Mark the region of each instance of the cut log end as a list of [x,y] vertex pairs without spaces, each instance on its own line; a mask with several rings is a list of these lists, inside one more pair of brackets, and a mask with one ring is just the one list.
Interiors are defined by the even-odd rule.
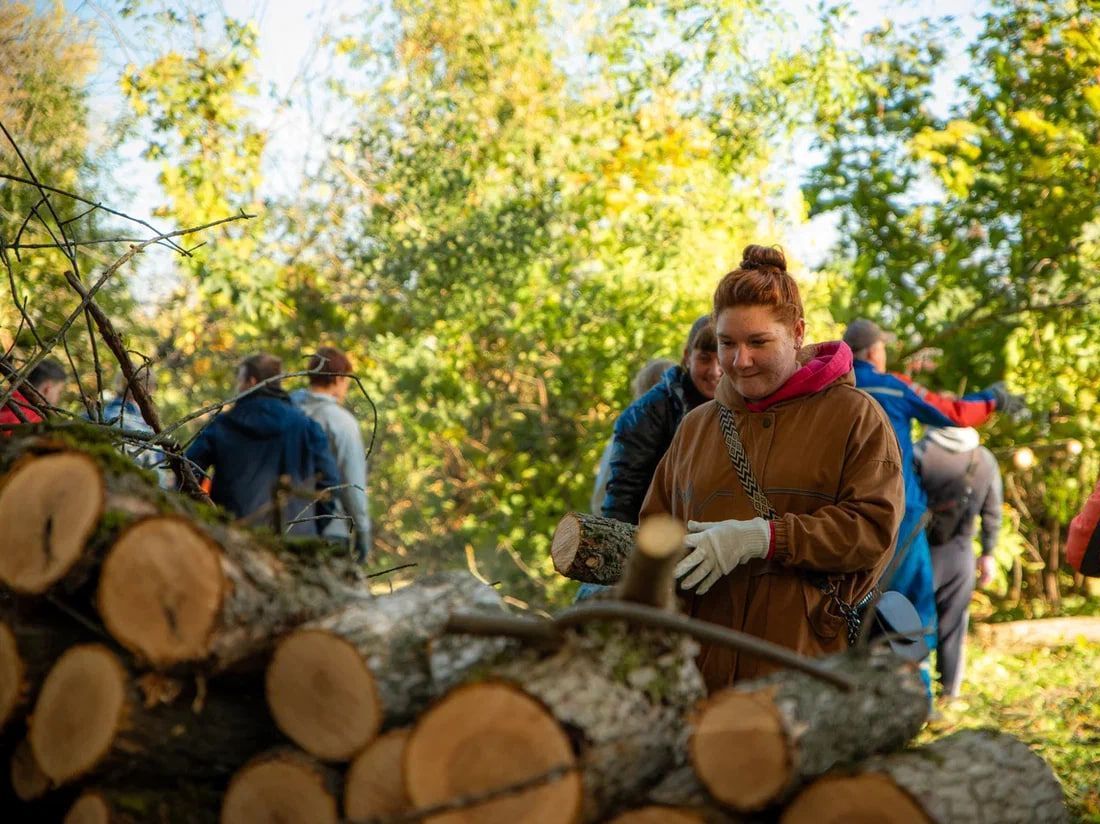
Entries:
[[886,775],[867,774],[849,777],[821,779],[801,793],[786,809],[781,818],[781,824],[802,824],[809,822],[817,824],[859,824],[863,822],[879,824],[930,824],[931,820],[909,795],[894,784]]
[[90,456],[77,452],[63,452],[20,462],[7,476],[0,487],[0,523],[5,525],[5,550],[0,555],[0,582],[23,594],[40,594],[60,580],[78,561],[104,510],[106,487],[100,468]]
[[119,729],[126,701],[127,675],[119,659],[103,645],[91,644],[70,648],[57,662],[46,677],[36,702],[30,724],[29,738],[34,757],[44,773],[57,785],[89,772],[107,753]]
[[487,682],[457,688],[421,717],[408,740],[404,762],[405,784],[413,807],[424,807],[476,797],[531,782],[531,786],[431,818],[441,824],[509,824],[518,820],[535,824],[573,824],[581,815],[582,787],[572,748],[564,730],[539,702],[507,683]]
[[[572,566],[581,541],[581,524],[575,513],[568,513],[558,523],[552,540],[551,553],[555,568],[560,574],[567,575]],[[593,556],[585,560],[589,569],[595,569],[594,563],[598,564],[599,557]]]
[[52,785],[50,780],[41,769],[36,761],[28,741],[24,739],[16,747],[12,755],[10,765],[10,775],[11,787],[17,798],[25,802],[29,802],[42,797],[51,789]]
[[613,818],[608,824],[705,824],[706,818],[701,814],[691,810],[685,810],[673,807],[655,805],[627,811]]
[[62,824],[111,824],[112,818],[112,810],[106,799],[96,792],[89,791],[82,794],[70,808],[64,819]]
[[787,736],[778,713],[768,691],[746,693],[728,690],[717,694],[700,707],[690,745],[691,761],[699,778],[716,800],[742,812],[759,810],[780,796],[790,780],[792,768]]
[[172,517],[157,517],[140,521],[121,535],[109,552],[104,562],[99,584],[98,607],[106,627],[123,645],[155,666],[202,659],[207,655],[209,639],[220,609],[225,586],[217,546],[184,519]]
[[345,815],[352,820],[361,820],[398,815],[409,811],[411,807],[405,788],[402,768],[403,758],[410,730],[400,729],[382,735],[375,740],[352,762],[345,780],[344,801]]
[[659,560],[667,558],[679,552],[683,549],[686,532],[684,525],[678,519],[665,515],[658,515],[646,519],[638,530],[636,539],[637,545],[637,550],[651,558]]
[[4,727],[21,700],[25,667],[19,652],[17,640],[9,625],[5,622],[0,621],[0,730]]
[[221,824],[277,824],[281,822],[309,822],[317,824],[335,824],[339,819],[336,799],[330,791],[324,774],[304,759],[283,755],[274,757],[264,757],[242,768],[232,779],[224,799],[221,814]]
[[334,634],[320,630],[298,630],[279,642],[266,673],[266,694],[269,707],[280,730],[309,753],[325,760],[348,760],[365,747],[378,734],[383,714],[374,677],[354,646]]

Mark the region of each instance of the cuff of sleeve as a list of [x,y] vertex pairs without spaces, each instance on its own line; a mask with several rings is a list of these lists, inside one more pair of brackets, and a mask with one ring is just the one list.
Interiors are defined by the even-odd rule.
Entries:
[[787,563],[792,559],[788,540],[788,523],[782,519],[770,521],[771,531],[771,541],[767,558],[778,563]]

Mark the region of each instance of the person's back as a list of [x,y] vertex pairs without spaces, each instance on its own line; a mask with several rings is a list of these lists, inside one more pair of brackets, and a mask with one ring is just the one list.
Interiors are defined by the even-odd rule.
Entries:
[[365,561],[371,545],[372,527],[367,502],[368,472],[364,445],[358,422],[350,411],[343,405],[350,382],[351,362],[344,353],[333,347],[321,347],[309,362],[308,369],[319,374],[310,376],[310,389],[296,390],[291,396],[295,405],[320,426],[326,435],[340,475],[340,489],[335,493],[333,516],[322,532],[327,537],[347,543],[354,527],[356,556]]
[[[941,430],[934,430],[917,445],[916,456],[921,482],[927,494],[933,519],[928,528],[929,542],[934,547],[949,545],[969,550],[975,531],[975,520],[994,485],[999,485],[1000,474],[996,459],[988,449],[979,445],[960,444],[958,448],[947,448],[936,439]],[[937,520],[941,511],[950,523],[946,523],[941,533]],[[953,503],[959,504],[959,512],[950,511]],[[964,485],[968,489],[961,495]]]
[[[283,477],[298,491],[318,489],[339,485],[338,474],[322,428],[293,405],[288,395],[275,384],[267,384],[239,399],[230,411],[218,414],[187,450],[186,457],[204,471],[210,466],[215,467],[210,498],[239,518],[253,518],[253,522],[275,526],[281,521],[289,534],[318,534],[324,526],[315,517],[331,514],[331,506],[314,505],[308,498],[288,493],[282,506],[276,506],[276,492]],[[269,377],[266,371],[281,372],[281,362],[273,358],[263,374],[247,373],[248,361],[241,367],[244,377],[239,388],[246,389]]]

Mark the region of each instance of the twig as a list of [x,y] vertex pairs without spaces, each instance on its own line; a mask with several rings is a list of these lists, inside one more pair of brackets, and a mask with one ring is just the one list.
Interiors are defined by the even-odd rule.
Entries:
[[405,563],[376,572],[368,574],[365,577],[369,579],[372,578],[379,577],[393,573],[403,569],[412,568],[418,566],[418,563],[413,562],[411,563]]
[[552,620],[523,618],[502,614],[455,613],[449,618],[444,628],[444,633],[496,637],[508,637],[539,645],[553,646],[561,643],[562,635]]
[[779,645],[748,634],[660,609],[632,603],[609,601],[576,604],[556,616],[553,623],[560,629],[585,624],[595,620],[622,620],[632,624],[686,634],[698,640],[731,648],[810,675],[846,690],[852,689],[856,683],[848,676],[831,670],[815,660]]

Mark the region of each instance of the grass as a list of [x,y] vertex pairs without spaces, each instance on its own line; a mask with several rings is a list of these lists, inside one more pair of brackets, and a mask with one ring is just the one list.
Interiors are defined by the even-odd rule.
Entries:
[[967,675],[961,698],[941,708],[942,718],[930,725],[925,737],[939,737],[959,729],[974,727],[992,727],[1008,732],[1026,742],[1049,763],[1063,784],[1071,821],[1100,823],[1100,648],[1080,641],[1073,646],[1023,651],[1000,650],[979,645],[972,637],[968,652]]

